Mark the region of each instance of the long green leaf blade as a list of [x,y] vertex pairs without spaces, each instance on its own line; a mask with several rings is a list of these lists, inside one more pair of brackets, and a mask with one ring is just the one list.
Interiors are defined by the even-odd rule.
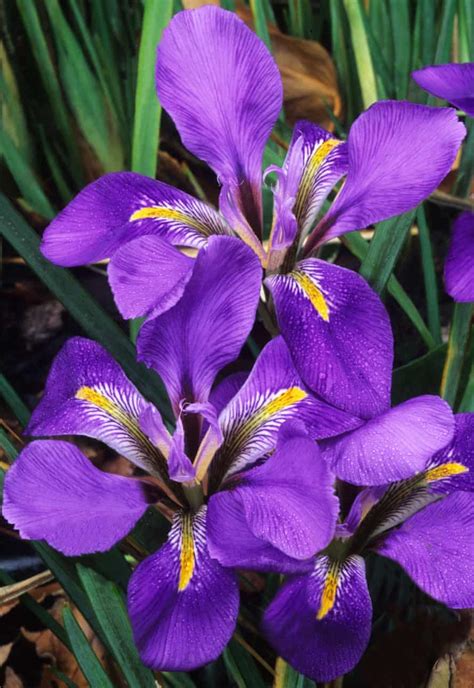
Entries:
[[130,686],[141,688],[155,688],[155,680],[151,671],[145,668],[141,662],[136,648],[133,641],[131,629],[122,592],[116,584],[106,579],[91,568],[78,564],[77,568],[80,579],[96,615],[99,624],[116,661],[123,673]]
[[81,628],[75,619],[70,609],[66,607],[63,613],[63,621],[75,656],[83,673],[87,680],[90,688],[114,688],[113,684],[103,668],[97,656],[93,651]]
[[158,101],[155,89],[155,72],[156,48],[160,40],[162,32],[171,17],[173,6],[172,0],[146,0],[144,12],[138,62],[137,84],[135,98],[135,110],[131,158],[132,162],[132,170],[155,178],[157,159],[161,113],[161,106]]

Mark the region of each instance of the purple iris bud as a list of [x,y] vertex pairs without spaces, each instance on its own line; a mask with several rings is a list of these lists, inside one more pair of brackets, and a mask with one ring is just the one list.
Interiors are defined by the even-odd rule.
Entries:
[[336,539],[321,553],[315,557],[308,571],[290,575],[265,613],[263,625],[267,637],[278,653],[300,672],[317,681],[329,681],[348,672],[357,664],[368,644],[371,628],[372,610],[365,572],[364,556],[370,551],[374,551],[399,563],[424,592],[452,608],[471,608],[474,603],[474,577],[472,567],[472,556],[474,548],[474,414],[460,414],[456,419],[456,433],[453,440],[442,450],[427,460],[422,470],[413,467],[412,475],[404,480],[364,490],[358,495],[346,520],[336,531]]

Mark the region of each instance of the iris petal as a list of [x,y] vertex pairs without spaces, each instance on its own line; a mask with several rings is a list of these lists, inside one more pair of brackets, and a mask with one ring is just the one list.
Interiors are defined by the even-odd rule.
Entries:
[[180,514],[176,516],[166,544],[157,552],[143,561],[133,573],[128,590],[128,605],[135,641],[144,664],[156,669],[174,671],[188,671],[216,659],[230,639],[236,624],[239,601],[239,593],[235,574],[229,569],[225,569],[209,555],[206,542],[206,513],[204,507],[193,518],[188,514]]

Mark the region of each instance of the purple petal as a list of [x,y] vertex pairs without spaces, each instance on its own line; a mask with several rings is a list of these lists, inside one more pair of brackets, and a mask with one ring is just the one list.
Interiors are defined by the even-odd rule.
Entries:
[[181,297],[192,274],[194,260],[175,248],[164,239],[150,234],[129,242],[115,251],[108,268],[108,277],[118,309],[125,319],[143,316],[150,318],[158,316],[176,304]]
[[245,568],[266,572],[293,573],[308,570],[312,563],[300,561],[286,554],[266,540],[254,535],[245,517],[242,503],[239,498],[226,498],[227,492],[220,492],[211,496],[208,506],[208,522],[207,527],[208,547],[211,556],[223,566]]
[[[329,132],[310,122],[300,120],[295,126],[287,155],[275,191],[275,222],[271,242],[272,248],[281,248],[290,244],[293,240],[297,225],[303,235],[309,231],[331,189],[347,171],[347,144],[338,140]],[[293,225],[294,231],[289,230]]]
[[328,461],[332,469],[339,478],[358,485],[377,485],[408,478],[425,469],[433,455],[449,443],[454,433],[454,417],[448,404],[439,397],[426,395],[409,400],[368,421],[357,429],[335,438],[328,439],[322,443],[323,454]]
[[176,516],[166,544],[156,553],[144,560],[133,573],[128,590],[128,605],[135,641],[143,661],[146,665],[159,670],[188,671],[216,659],[230,640],[236,624],[239,602],[239,594],[235,574],[230,570],[222,568],[218,562],[210,558],[206,543],[205,511],[201,510],[192,520],[190,515]]
[[469,63],[434,65],[412,72],[412,77],[419,86],[430,93],[449,102],[458,108],[465,111],[469,116],[474,117],[474,63]]
[[219,370],[236,358],[252,327],[259,296],[261,280],[261,269],[259,261],[252,251],[236,238],[224,237],[211,237],[206,248],[200,251],[196,259],[193,274],[180,301],[169,311],[144,325],[139,333],[138,346],[139,358],[158,372],[164,381],[177,416],[181,400],[206,402],[214,379]]
[[[309,558],[328,545],[334,534],[339,509],[338,501],[334,493],[334,479],[321,457],[317,445],[300,428],[304,426],[290,422],[282,426],[283,434],[280,438],[276,450],[264,464],[238,476],[234,488],[231,480],[229,488],[212,497],[212,520],[214,529],[220,520],[221,510],[224,515],[233,508],[225,505],[232,503],[240,508],[249,528],[254,536],[274,546],[289,556],[302,560]],[[229,549],[231,558],[235,555],[232,532],[222,524],[222,532],[228,533],[220,548]],[[235,560],[234,566],[243,565]]]
[[3,516],[15,526],[23,539],[44,539],[53,547],[69,556],[107,550],[128,534],[147,509],[150,502],[156,501],[146,483],[133,479],[105,473],[97,469],[74,445],[63,441],[37,440],[28,445],[8,471],[5,478]]
[[[277,66],[263,42],[233,13],[214,7],[204,7],[200,9],[178,13],[164,32],[159,45],[156,76],[159,99],[174,120],[185,146],[196,155],[207,162],[216,173],[223,187],[222,197],[231,197],[232,204],[239,209],[258,234],[261,226],[261,186],[263,150],[282,105],[282,86]],[[246,233],[251,241],[251,232]]]
[[410,518],[400,527],[390,532],[378,548],[378,552],[398,562],[422,590],[432,597],[453,608],[469,608],[474,606],[474,574],[472,564],[474,548],[474,501],[471,493],[458,492],[427,506]]
[[298,671],[317,681],[328,682],[348,672],[357,664],[368,644],[371,628],[372,607],[365,576],[365,566],[361,557],[355,556],[345,560],[338,572],[331,579],[337,582],[334,602],[323,618],[319,618],[324,599],[330,600],[331,596],[322,592],[331,590],[328,580],[330,574],[328,557],[317,557],[312,574],[291,577],[281,588],[265,613],[263,624],[264,633],[276,651]]
[[393,355],[393,341],[388,315],[379,297],[359,275],[352,271],[315,259],[307,259],[297,264],[295,271],[285,275],[273,275],[266,280],[274,298],[279,327],[291,353],[295,366],[306,384],[326,401],[346,411],[362,417],[370,417],[386,410],[390,402],[391,370]]
[[454,223],[450,246],[445,264],[445,270],[444,274],[445,278],[446,290],[451,297],[456,301],[461,302],[467,302],[474,301],[474,214],[469,212],[463,212]]
[[455,414],[455,429],[453,441],[433,457],[428,468],[427,473],[432,491],[439,493],[449,493],[456,490],[469,491],[474,491],[474,413]]
[[192,463],[185,452],[185,436],[183,424],[180,415],[177,420],[175,431],[173,435],[168,460],[168,470],[170,478],[174,481],[179,482],[189,482],[194,480],[196,473]]
[[243,469],[253,463],[275,447],[278,431],[284,422],[295,418],[304,422],[314,439],[320,436],[327,437],[356,427],[361,421],[313,398],[305,389],[299,376],[296,372],[286,344],[280,336],[268,343],[261,352],[247,380],[221,413],[219,420],[224,438],[224,442],[211,466],[212,484],[217,486],[225,475],[230,475]]
[[34,436],[57,435],[84,435],[102,441],[137,465],[153,474],[166,474],[164,459],[158,448],[154,447],[141,429],[139,419],[148,404],[124,374],[120,367],[100,345],[90,340],[77,337],[69,340],[60,351],[53,363],[47,381],[44,395],[33,413],[26,432]]
[[248,378],[248,372],[238,372],[230,375],[225,378],[215,386],[210,395],[210,401],[218,414],[224,409],[231,400],[238,392]]
[[354,122],[348,136],[348,173],[345,183],[329,211],[319,224],[306,247],[308,251],[332,237],[356,230],[415,208],[419,203],[435,190],[450,170],[465,134],[465,127],[458,119],[454,110],[446,108],[435,108],[406,102],[382,101],[373,105]]
[[151,234],[156,235],[173,244],[202,248],[210,234],[232,234],[222,217],[212,207],[173,187],[141,175],[129,172],[118,172],[106,175],[84,188],[49,225],[44,234],[41,248],[43,255],[54,263],[65,266],[74,266],[98,261],[111,256],[121,245],[141,236]]

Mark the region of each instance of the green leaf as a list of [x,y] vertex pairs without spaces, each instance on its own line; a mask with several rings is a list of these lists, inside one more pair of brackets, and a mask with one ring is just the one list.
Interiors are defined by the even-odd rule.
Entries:
[[[387,284],[387,290],[404,312],[418,332],[427,346],[431,349],[435,348],[436,344],[435,340],[415,305],[394,274],[389,277]],[[358,232],[353,232],[344,236],[342,240],[352,253],[362,261],[368,253],[369,248],[369,244]]]
[[17,451],[16,448],[9,438],[7,434],[4,429],[0,427],[0,448],[3,449],[9,462],[13,462],[17,455]]
[[126,374],[136,385],[147,399],[159,406],[162,413],[168,419],[172,418],[167,399],[162,385],[155,373],[136,362],[136,353],[133,345],[119,327],[103,310],[79,283],[70,272],[52,264],[43,257],[39,250],[39,238],[4,196],[0,193],[0,232],[24,259],[41,280],[62,303],[71,315],[82,327],[86,335],[100,342],[120,364]]
[[3,374],[0,373],[0,395],[4,400],[22,426],[25,427],[29,421],[31,413],[27,407]]
[[138,66],[132,148],[132,170],[155,178],[161,113],[161,107],[158,101],[155,88],[155,73],[156,51],[163,30],[171,18],[173,6],[172,0],[146,0],[143,19],[138,61]]
[[425,394],[439,394],[439,390],[447,347],[445,343],[425,355],[405,365],[398,368],[394,371],[392,385],[392,400],[393,404],[398,404],[413,397]]
[[448,345],[448,349],[442,378],[441,389],[441,396],[453,407],[455,407],[460,388],[461,376],[466,353],[469,336],[471,330],[471,321],[474,311],[474,304],[470,303],[456,303],[454,307],[454,311],[452,319]]
[[379,294],[383,292],[393,270],[405,240],[414,218],[414,210],[402,215],[384,221],[378,224],[369,248],[368,252],[361,265],[360,272],[371,285]]
[[238,688],[265,688],[265,683],[262,678],[254,660],[248,651],[236,640],[232,639],[224,651],[223,656],[224,662],[230,679],[236,684]]
[[419,206],[417,216],[419,235],[424,283],[426,297],[428,322],[431,333],[436,343],[441,345],[441,329],[438,299],[438,293],[435,268],[429,231],[423,206]]
[[78,564],[77,569],[81,581],[95,613],[104,638],[113,655],[130,686],[141,688],[155,688],[155,680],[152,672],[144,667],[139,657],[138,652],[134,644],[123,593],[118,586],[88,567]]
[[311,680],[299,673],[294,669],[285,661],[278,656],[276,664],[276,675],[273,688],[316,688],[316,684]]
[[352,41],[364,106],[366,108],[378,100],[376,80],[366,31],[362,15],[364,11],[362,4],[359,0],[344,0],[344,5],[349,22]]
[[271,52],[271,43],[267,23],[267,19],[263,0],[250,0],[250,6],[252,13],[255,27],[255,31],[259,37],[266,45]]
[[82,185],[82,178],[79,151],[75,134],[69,120],[69,116],[49,50],[46,35],[42,28],[35,1],[27,0],[17,0],[17,5],[28,36],[33,54],[36,61],[43,87],[48,97],[54,119],[55,125],[60,133],[63,144],[67,150],[68,154],[70,171],[78,184]]
[[97,656],[93,651],[88,641],[73,615],[70,609],[66,607],[63,612],[63,621],[75,656],[82,671],[88,682],[90,688],[114,688],[113,684],[103,668]]
[[410,56],[411,42],[408,0],[389,0],[395,60],[394,59],[396,92],[397,98],[404,99],[407,97],[410,73],[411,55]]
[[182,672],[160,672],[162,677],[166,678],[166,683],[174,688],[196,688],[195,684],[187,674]]
[[8,168],[24,200],[33,211],[48,219],[54,218],[55,212],[44,192],[35,174],[28,161],[24,159],[21,153],[16,147],[10,137],[5,130],[0,128],[0,155],[4,157]]

